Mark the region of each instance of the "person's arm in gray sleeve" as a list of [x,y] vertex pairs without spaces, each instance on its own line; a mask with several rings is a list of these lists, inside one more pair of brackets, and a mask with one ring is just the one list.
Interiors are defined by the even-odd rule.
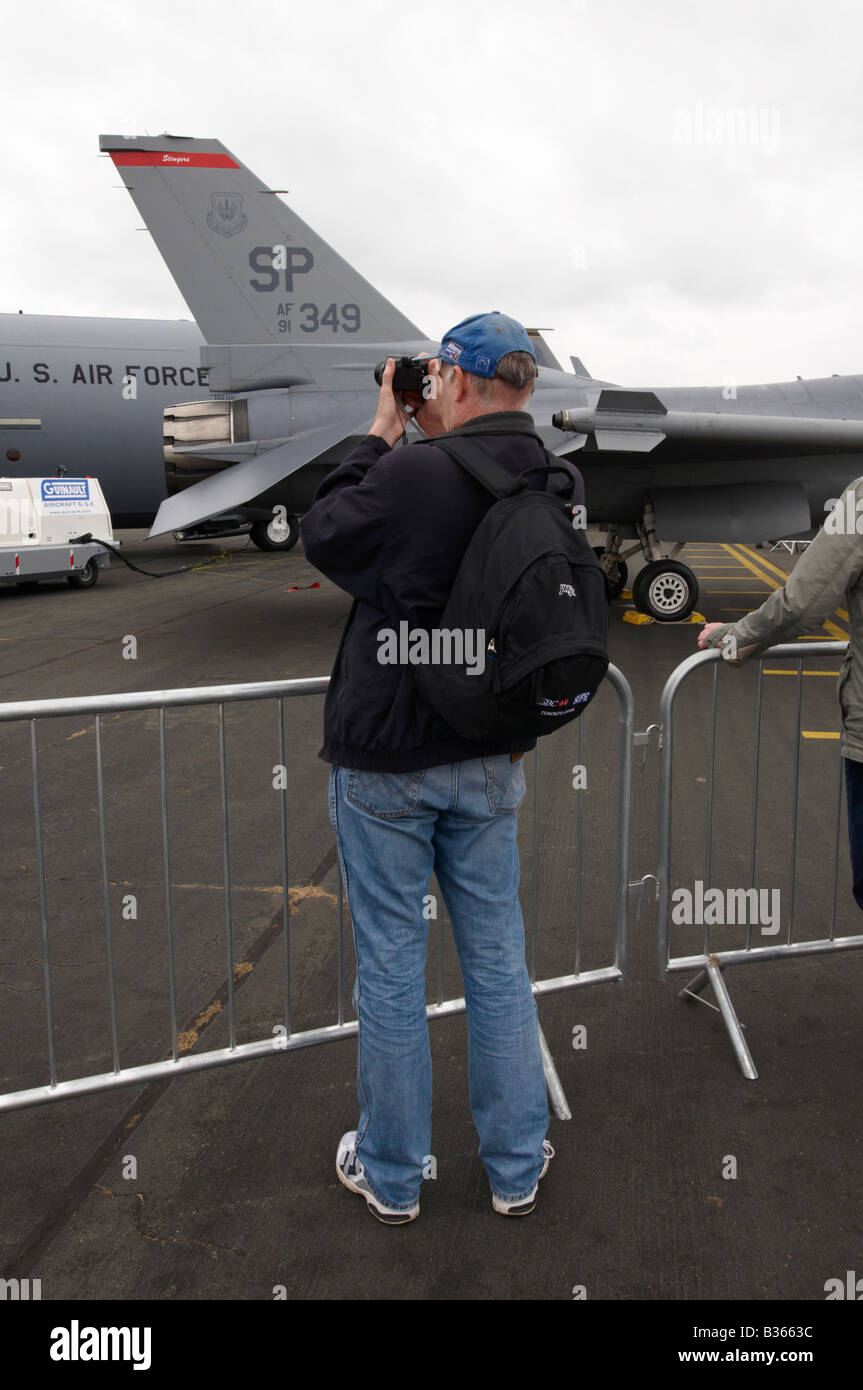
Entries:
[[738,664],[756,652],[803,634],[806,629],[820,624],[833,613],[847,591],[863,573],[863,535],[857,533],[856,526],[847,527],[847,518],[859,518],[863,528],[863,476],[850,484],[813,540],[799,559],[784,585],[769,596],[759,608],[734,624],[708,625],[699,636],[699,647],[723,646],[732,635],[736,644]]

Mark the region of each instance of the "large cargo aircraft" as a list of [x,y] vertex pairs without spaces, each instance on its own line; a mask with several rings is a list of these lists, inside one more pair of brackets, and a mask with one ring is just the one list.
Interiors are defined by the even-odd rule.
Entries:
[[[307,509],[323,475],[364,435],[375,411],[374,365],[387,355],[432,353],[438,348],[217,140],[165,137],[101,136],[100,147],[114,162],[194,317],[195,323],[2,315],[0,321],[0,467],[7,474],[90,473],[99,477],[117,525],[154,522],[151,534],[222,534],[251,524],[254,539],[265,547],[288,548],[297,539],[296,517]],[[602,559],[617,590],[626,582],[625,539],[648,560],[634,587],[635,605],[661,621],[679,620],[693,610],[699,592],[694,574],[674,558],[688,540],[751,541],[803,533],[824,521],[824,509],[863,468],[863,375],[740,387],[621,389],[590,376],[577,358],[566,372],[536,335],[540,372],[531,409],[548,448],[578,464],[585,478],[590,526],[606,533]]]
[[62,471],[69,476],[98,476],[116,525],[149,527],[167,494],[162,432],[164,410],[181,397],[209,399],[206,371],[199,360],[204,339],[194,322],[8,314],[0,314],[0,472],[13,476],[44,476]]

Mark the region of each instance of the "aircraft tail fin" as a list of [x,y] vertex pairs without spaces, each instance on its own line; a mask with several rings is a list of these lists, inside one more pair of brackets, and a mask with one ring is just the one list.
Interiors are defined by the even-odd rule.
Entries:
[[559,362],[542,336],[542,330],[535,328],[527,328],[527,333],[531,340],[538,366],[548,367],[557,370],[563,370]]
[[165,135],[157,138],[100,135],[100,149],[110,155],[208,344],[266,344],[344,347],[359,342],[388,344],[425,337],[415,326],[218,141]]

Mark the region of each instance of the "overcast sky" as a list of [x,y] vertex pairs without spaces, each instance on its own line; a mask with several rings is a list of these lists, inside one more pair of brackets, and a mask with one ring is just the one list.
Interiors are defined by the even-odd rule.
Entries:
[[99,133],[175,134],[218,138],[271,187],[290,189],[286,201],[432,338],[469,314],[496,308],[541,328],[564,365],[576,353],[595,375],[632,385],[744,383],[863,371],[857,316],[863,292],[863,100],[860,71],[863,10],[852,0],[661,0],[649,6],[638,0],[328,0],[314,5],[286,0],[153,0],[132,4],[125,0],[7,0],[3,7],[5,114],[0,169],[5,215],[0,246],[0,310],[155,318],[190,315],[110,161],[98,155]]

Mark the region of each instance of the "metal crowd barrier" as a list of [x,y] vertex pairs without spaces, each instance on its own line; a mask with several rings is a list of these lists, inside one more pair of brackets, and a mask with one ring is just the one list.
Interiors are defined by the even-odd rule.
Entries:
[[[354,1036],[359,1024],[344,1017],[343,890],[338,892],[337,1002],[336,1021],[296,1032],[292,1023],[292,961],[288,861],[288,811],[286,786],[280,796],[284,956],[283,971],[284,993],[283,1037],[237,1042],[235,997],[237,984],[231,893],[229,802],[226,768],[225,706],[234,702],[271,700],[275,705],[275,745],[279,764],[286,765],[284,700],[326,691],[330,678],[317,678],[138,692],[94,697],[16,702],[0,705],[0,722],[28,721],[41,933],[42,994],[47,1034],[48,1083],[0,1095],[0,1112],[166,1079],[206,1069]],[[46,720],[79,715],[94,715],[96,777],[98,794],[98,847],[110,1016],[112,1071],[60,1080],[56,1050],[51,931],[47,904],[43,817],[37,730]],[[170,1057],[124,1068],[121,1061],[109,891],[107,828],[109,814],[105,790],[102,723],[106,716],[138,710],[158,710],[162,878],[170,1008]],[[186,1051],[178,1029],[177,990],[166,759],[166,710],[201,705],[217,706],[225,917],[224,934],[228,1046],[200,1052]],[[607,680],[618,700],[618,759],[615,864],[610,945],[613,958],[607,966],[582,971],[580,907],[583,823],[582,797],[575,816],[578,866],[574,967],[571,973],[536,979],[539,866],[539,796],[535,793],[533,911],[526,937],[532,988],[537,996],[621,978],[626,968],[630,789],[633,699],[628,683],[616,667],[610,665]],[[570,1118],[565,1096],[543,1036],[544,1063],[551,1101],[560,1118]],[[465,1012],[465,998],[443,999],[441,989],[436,1000],[426,1006],[430,1019]],[[579,749],[583,749],[585,721],[594,715],[590,708],[579,722]],[[535,759],[535,789],[539,788],[539,755]],[[177,775],[177,756],[172,756],[172,772]]]
[[[844,655],[847,644],[830,640],[772,646],[752,661],[758,663],[752,743],[739,739],[740,761],[752,769],[748,880],[751,888],[729,890],[740,896],[754,889],[758,864],[759,806],[759,778],[765,734],[762,717],[764,664],[792,658],[796,661],[795,721],[780,731],[794,740],[791,755],[792,789],[786,807],[769,806],[771,816],[786,812],[791,851],[782,866],[790,878],[784,940],[753,945],[752,921],[748,923],[744,944],[725,948],[717,946],[715,933],[727,930],[728,924],[705,926],[701,950],[677,956],[671,952],[672,898],[677,891],[672,873],[674,788],[673,761],[678,739],[674,723],[675,703],[681,688],[692,674],[708,664],[714,664],[708,732],[704,746],[709,754],[706,777],[706,825],[702,886],[705,893],[714,887],[711,871],[714,852],[714,815],[718,784],[735,767],[733,758],[725,758],[717,769],[717,677],[722,654],[717,650],[698,652],[681,663],[671,674],[662,692],[660,710],[660,759],[657,891],[658,904],[657,969],[660,980],[675,972],[698,972],[681,993],[680,998],[696,998],[709,983],[744,1076],[754,1080],[758,1074],[722,974],[728,966],[863,948],[863,932],[836,936],[837,890],[842,812],[842,760],[838,758],[835,825],[829,824],[832,849],[828,871],[819,878],[819,889],[830,902],[829,929],[816,939],[795,939],[800,796],[801,721],[803,661],[809,657]],[[738,681],[742,672],[727,672],[727,680]],[[847,837],[841,852],[848,859]],[[739,867],[746,856],[738,854]]]

